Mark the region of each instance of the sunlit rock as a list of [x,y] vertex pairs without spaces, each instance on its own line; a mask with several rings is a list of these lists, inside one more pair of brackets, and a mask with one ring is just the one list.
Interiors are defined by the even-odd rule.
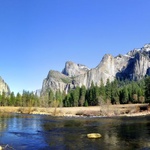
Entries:
[[105,86],[108,78],[110,82],[115,81],[113,80],[117,78],[121,79],[138,80],[143,79],[146,75],[150,75],[150,44],[145,44],[142,48],[129,51],[127,54],[123,55],[119,54],[119,55],[115,57],[109,54],[105,54],[104,56],[98,65],[94,68],[90,69],[84,65],[77,64],[73,62],[70,61],[66,62],[65,67],[61,74],[60,72],[51,70],[46,77],[43,82],[41,93],[45,93],[46,91],[51,89],[54,91],[60,90],[62,92],[68,93],[69,90],[74,88],[78,86],[81,87],[83,84],[86,88],[90,87],[92,82],[96,85],[100,86],[102,79]]
[[102,134],[96,133],[90,133],[86,135],[88,136],[87,137],[91,139],[95,139],[103,137],[100,135]]

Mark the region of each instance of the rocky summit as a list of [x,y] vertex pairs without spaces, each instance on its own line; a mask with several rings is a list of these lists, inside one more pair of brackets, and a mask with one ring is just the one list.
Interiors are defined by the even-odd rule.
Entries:
[[89,70],[90,70],[87,66],[79,64],[74,63],[70,61],[68,61],[67,63],[66,61],[65,67],[62,72],[63,74],[68,76],[71,77],[77,76],[85,73]]
[[2,78],[1,76],[0,79],[0,94],[1,96],[3,92],[4,92],[9,95],[10,93],[10,89],[8,85],[7,86],[7,82],[6,84],[5,82]]
[[46,91],[51,89],[54,91],[60,90],[61,92],[65,91],[67,93],[69,89],[70,89],[74,88],[78,86],[81,87],[83,84],[86,88],[90,87],[92,82],[96,85],[100,85],[101,79],[102,79],[104,84],[106,84],[108,78],[110,82],[114,80],[116,78],[134,80],[139,80],[146,76],[146,75],[150,75],[150,44],[145,44],[142,48],[138,49],[134,49],[128,52],[127,54],[123,55],[119,54],[118,56],[114,57],[112,55],[108,54],[104,55],[104,56],[99,64],[94,68],[90,69],[84,65],[78,64],[75,63],[70,61],[66,62],[65,67],[62,72],[54,71],[50,70],[46,78],[44,79],[42,87],[41,94],[45,93]]

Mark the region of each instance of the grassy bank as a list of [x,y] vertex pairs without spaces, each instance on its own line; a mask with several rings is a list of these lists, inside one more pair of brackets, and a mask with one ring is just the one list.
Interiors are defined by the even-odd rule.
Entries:
[[100,106],[82,107],[56,107],[58,108],[52,107],[47,108],[39,107],[0,107],[0,113],[17,113],[36,114],[43,114],[55,116],[121,116],[132,116],[145,115],[150,114],[149,107],[149,105],[147,104],[127,104],[123,105],[106,105]]

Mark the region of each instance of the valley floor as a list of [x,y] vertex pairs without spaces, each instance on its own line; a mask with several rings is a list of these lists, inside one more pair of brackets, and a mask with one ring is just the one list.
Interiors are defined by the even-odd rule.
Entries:
[[58,108],[50,107],[45,108],[37,107],[0,107],[0,113],[19,113],[36,114],[41,114],[55,116],[69,116],[67,117],[76,116],[109,116],[107,117],[116,116],[135,116],[150,115],[149,105],[147,104],[125,104],[123,105],[107,105],[99,106],[81,107],[56,107]]

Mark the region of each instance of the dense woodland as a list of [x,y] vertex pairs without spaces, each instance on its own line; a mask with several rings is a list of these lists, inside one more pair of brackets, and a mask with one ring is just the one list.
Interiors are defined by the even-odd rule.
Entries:
[[94,85],[92,82],[90,89],[86,89],[85,86],[80,87],[76,87],[75,89],[70,90],[68,94],[62,93],[58,91],[54,93],[51,89],[46,91],[48,92],[46,93],[40,97],[37,97],[33,92],[29,92],[24,90],[22,94],[19,93],[18,92],[16,96],[13,91],[10,95],[7,95],[3,92],[0,96],[0,106],[13,106],[30,107],[34,106],[39,107],[61,106],[65,107],[82,106],[95,106],[105,104],[117,104],[138,103],[149,103],[150,101],[150,77],[146,77],[145,79],[138,81],[120,80],[116,80],[110,83],[109,78],[107,81],[106,85],[104,86],[103,82],[101,79],[101,84],[100,86]]

